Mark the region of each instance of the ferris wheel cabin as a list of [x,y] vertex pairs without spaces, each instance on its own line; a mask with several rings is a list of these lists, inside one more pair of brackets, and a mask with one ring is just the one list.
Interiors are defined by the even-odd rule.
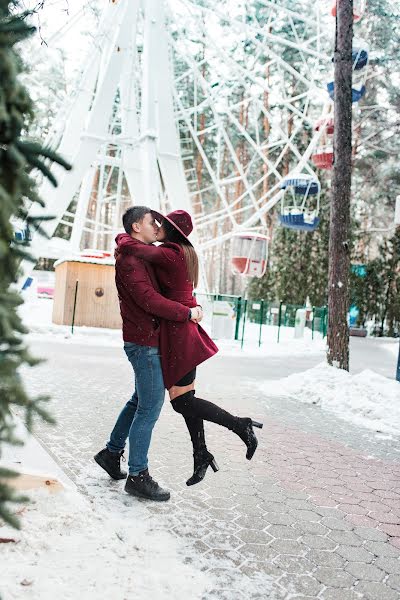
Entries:
[[315,123],[314,130],[317,131],[321,131],[321,136],[319,145],[312,155],[312,160],[316,167],[326,170],[331,170],[333,166],[333,144],[334,122],[334,118],[322,118]]
[[265,273],[267,267],[268,249],[268,237],[262,234],[250,232],[242,232],[234,235],[232,239],[231,264],[233,274],[239,274],[245,276],[261,278]]
[[280,222],[283,227],[295,230],[304,231],[313,231],[317,229],[320,221],[318,217],[320,200],[320,192],[321,188],[320,183],[314,176],[302,173],[285,177],[280,185],[284,192],[281,203],[281,213],[279,217]]

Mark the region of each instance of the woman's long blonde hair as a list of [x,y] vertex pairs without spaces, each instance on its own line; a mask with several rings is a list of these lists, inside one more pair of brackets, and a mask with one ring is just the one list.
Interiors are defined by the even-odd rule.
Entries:
[[194,289],[198,286],[199,273],[199,263],[197,254],[195,250],[188,240],[175,229],[168,221],[164,220],[163,224],[166,234],[166,240],[178,244],[182,247],[189,280],[193,285]]

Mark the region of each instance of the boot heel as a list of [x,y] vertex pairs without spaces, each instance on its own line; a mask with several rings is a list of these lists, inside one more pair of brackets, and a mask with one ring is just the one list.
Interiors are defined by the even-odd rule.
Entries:
[[252,420],[252,426],[254,427],[261,428],[259,429],[263,428],[263,423],[262,423]]
[[215,460],[216,459],[213,459],[210,464],[214,472],[216,472],[220,469],[219,468]]

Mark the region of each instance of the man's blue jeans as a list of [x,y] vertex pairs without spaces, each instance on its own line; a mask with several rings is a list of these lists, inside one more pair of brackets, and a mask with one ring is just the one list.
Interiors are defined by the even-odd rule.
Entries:
[[124,449],[127,438],[129,437],[129,474],[136,475],[148,467],[148,451],[154,426],[159,417],[164,400],[165,390],[158,348],[139,345],[125,341],[124,346],[125,352],[133,368],[135,377],[135,390],[131,398],[120,413],[106,447],[112,452],[120,452]]

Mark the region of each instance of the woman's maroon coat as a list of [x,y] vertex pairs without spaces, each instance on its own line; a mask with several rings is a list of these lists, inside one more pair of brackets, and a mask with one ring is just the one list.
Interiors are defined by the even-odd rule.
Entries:
[[[191,370],[218,352],[218,348],[201,326],[191,321],[183,322],[175,322],[162,319],[160,323],[160,351],[164,382],[167,389],[171,387]],[[167,298],[181,303],[191,308],[196,306],[197,302],[193,294],[193,286],[188,277],[183,250],[181,246],[171,242],[167,242],[159,246],[148,245],[133,239],[127,234],[119,234],[116,239],[118,250],[123,253],[131,254],[152,263],[160,286],[161,293]]]

